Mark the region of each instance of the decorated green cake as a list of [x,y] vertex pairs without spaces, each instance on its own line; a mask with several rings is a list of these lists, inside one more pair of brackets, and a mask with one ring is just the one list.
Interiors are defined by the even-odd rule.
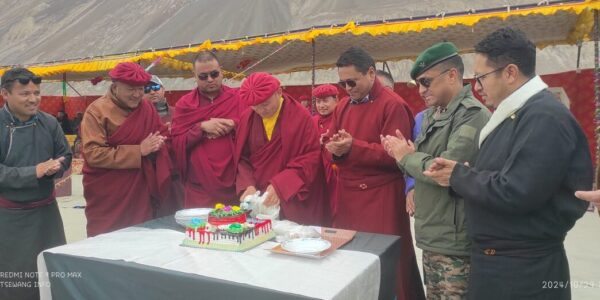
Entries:
[[252,248],[274,237],[271,220],[256,220],[247,218],[247,212],[237,206],[225,206],[222,204],[217,204],[213,210],[209,213],[208,220],[204,221],[197,218],[192,219],[186,227],[186,237],[181,246],[232,251],[244,251]]

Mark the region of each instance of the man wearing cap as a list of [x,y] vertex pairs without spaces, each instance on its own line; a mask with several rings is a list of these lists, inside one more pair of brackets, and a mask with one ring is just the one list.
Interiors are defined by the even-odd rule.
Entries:
[[423,268],[428,299],[465,299],[468,287],[468,279],[470,267],[470,244],[465,223],[464,200],[450,191],[448,187],[441,186],[423,174],[437,156],[459,161],[474,163],[478,151],[476,140],[479,132],[488,121],[490,113],[473,95],[470,84],[463,86],[464,65],[456,47],[451,42],[443,42],[431,46],[418,56],[411,71],[411,78],[417,81],[420,94],[428,108],[424,113],[420,134],[414,138],[414,144],[401,134],[382,137],[381,143],[400,169],[415,179],[414,191],[415,209],[415,233],[416,245],[423,250]]
[[308,112],[298,103],[288,96],[283,94],[279,80],[269,74],[259,72],[251,75],[243,83],[240,89],[240,99],[251,108],[242,115],[236,137],[236,156],[238,169],[237,173],[236,188],[242,199],[247,195],[253,194],[257,191],[269,192],[265,202],[266,206],[281,205],[280,217],[305,225],[321,225],[324,219],[324,183],[317,129]]
[[38,110],[41,99],[40,90],[41,78],[24,68],[13,68],[5,72],[1,79],[0,92],[6,103],[0,109],[0,274],[6,274],[0,278],[0,299],[39,299],[39,290],[36,286],[37,276],[25,276],[37,272],[36,258],[39,253],[46,249],[65,244],[65,238],[63,225],[55,197],[54,188],[54,179],[60,178],[64,172],[70,167],[72,156],[70,148],[59,124],[54,117]]
[[425,174],[443,186],[450,186],[452,191],[464,199],[469,235],[472,241],[471,268],[468,299],[571,299],[569,266],[563,243],[567,233],[587,209],[588,203],[576,197],[575,191],[592,189],[593,167],[586,136],[577,121],[566,107],[558,101],[539,76],[535,76],[536,47],[521,31],[510,28],[501,28],[487,36],[475,46],[474,70],[477,90],[487,104],[496,109],[476,140],[480,148],[477,159],[474,163],[440,157],[435,159]]
[[180,99],[177,103],[172,127],[173,147],[178,168],[182,176],[185,188],[185,197],[184,206],[188,208],[199,207],[213,207],[217,202],[231,205],[239,204],[235,188],[235,182],[236,170],[233,157],[235,146],[234,140],[235,134],[234,128],[238,125],[241,113],[248,108],[240,102],[238,89],[233,89],[222,84],[223,74],[218,60],[215,54],[211,52],[201,52],[195,58],[193,62],[197,87]]
[[[162,81],[157,75],[152,75],[149,83],[145,85],[144,89],[145,99],[153,104],[159,115],[161,122],[171,129],[172,116],[175,108],[169,105],[165,96],[165,89]],[[173,172],[171,183],[171,191],[167,197],[168,201],[162,202],[156,213],[156,217],[171,215],[183,207],[184,199],[184,188],[180,178],[179,172]],[[170,142],[166,144],[170,147]]]
[[173,107],[169,106],[165,96],[165,90],[164,85],[161,79],[157,75],[152,75],[150,82],[144,87],[144,92],[147,100],[151,102],[155,107],[160,117],[161,121],[166,124],[172,121],[172,117],[173,111]]
[[[338,89],[335,85],[327,84],[318,86],[313,90],[312,95],[315,100],[317,114],[312,117],[317,127],[319,135],[320,136],[327,133],[331,124],[333,112],[338,104]],[[337,181],[338,173],[337,166],[330,161],[329,157],[329,153],[324,147],[321,140],[322,161],[325,174],[326,190],[330,206],[330,214],[333,218],[335,214],[337,203]]]
[[395,162],[386,152],[380,143],[380,135],[393,135],[398,128],[404,136],[410,136],[412,116],[402,104],[402,98],[383,86],[376,76],[375,63],[372,57],[362,49],[353,47],[341,54],[336,63],[341,86],[346,89],[349,96],[341,100],[333,114],[331,126],[328,135],[323,136],[325,147],[329,152],[330,158],[340,171],[337,209],[333,225],[339,228],[401,236],[401,254],[397,269],[396,299],[415,299],[422,295],[423,291],[412,242],[409,218],[405,210],[404,179],[403,173],[395,166]]
[[140,223],[153,218],[156,210],[166,199],[171,187],[172,164],[165,144],[167,129],[161,122],[155,107],[149,101],[143,101],[144,87],[149,81],[151,76],[138,64],[127,62],[118,64],[109,74],[112,83],[106,95],[94,101],[86,110],[81,124],[82,152],[84,160],[83,175],[84,196],[86,200],[87,236],[93,236]]

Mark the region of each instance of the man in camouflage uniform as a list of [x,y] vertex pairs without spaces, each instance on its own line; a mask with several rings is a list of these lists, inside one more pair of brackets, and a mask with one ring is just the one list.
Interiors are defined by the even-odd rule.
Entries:
[[464,66],[455,46],[447,41],[432,46],[423,52],[417,59],[411,71],[411,76],[418,84],[420,94],[428,107],[424,114],[419,135],[415,137],[414,144],[397,132],[397,136],[382,137],[382,143],[389,155],[396,159],[398,167],[407,174],[415,178],[415,235],[417,246],[423,250],[423,265],[428,299],[465,299],[467,290],[470,267],[470,242],[467,236],[465,221],[464,202],[447,188],[441,186],[422,174],[431,164],[436,157],[451,158],[456,161],[473,163],[478,150],[476,141],[480,131],[490,118],[490,112],[473,96],[470,85],[463,86],[463,79]]
[[423,250],[423,267],[425,278],[428,299],[465,299],[468,286],[468,277],[470,273],[470,260],[469,256],[459,255],[448,255],[440,254],[430,251]]

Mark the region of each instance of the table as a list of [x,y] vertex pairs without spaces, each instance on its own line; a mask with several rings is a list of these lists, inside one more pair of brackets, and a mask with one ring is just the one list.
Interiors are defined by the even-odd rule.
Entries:
[[[40,282],[42,297],[50,292],[53,299],[186,299],[316,299],[308,296],[205,276],[176,271],[127,261],[54,253],[45,250],[38,258],[38,263],[40,274],[48,272],[48,279],[40,278]],[[380,265],[379,299],[394,299],[395,268],[400,248],[400,237],[395,236],[358,232],[354,239],[340,249],[370,253],[378,256]],[[170,229],[183,232],[183,228],[175,223],[173,215],[144,223],[137,227],[152,229]]]

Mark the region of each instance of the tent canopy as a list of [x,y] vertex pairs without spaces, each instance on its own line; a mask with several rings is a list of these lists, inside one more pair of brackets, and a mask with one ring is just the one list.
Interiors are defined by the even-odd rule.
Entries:
[[[593,25],[593,9],[600,9],[600,0],[564,1],[507,1],[494,0],[480,1],[410,1],[379,0],[375,1],[282,1],[272,0],[250,1],[185,1],[181,0],[159,1],[92,1],[67,7],[70,1],[64,0],[50,6],[38,6],[26,20],[35,17],[40,19],[28,21],[41,24],[77,13],[77,20],[60,28],[50,27],[46,29],[55,32],[25,51],[2,41],[26,34],[25,42],[17,44],[23,47],[36,40],[38,30],[18,33],[20,22],[14,16],[19,5],[0,14],[0,26],[11,29],[0,38],[0,64],[4,65],[0,73],[19,62],[46,79],[62,80],[64,75],[70,81],[81,81],[103,76],[119,62],[132,61],[146,66],[160,58],[152,72],[162,77],[191,77],[191,60],[198,51],[215,50],[229,77],[243,77],[242,72],[266,71],[274,73],[286,73],[311,69],[313,65],[317,68],[331,67],[341,52],[351,46],[359,46],[368,51],[377,61],[391,61],[414,57],[422,50],[437,42],[445,40],[454,42],[462,52],[471,52],[474,44],[487,34],[505,25],[522,29],[538,47],[560,44],[571,44],[588,39]],[[109,50],[122,50],[124,53],[104,55]],[[112,12],[111,8],[120,7],[119,11]],[[185,46],[166,46],[171,43]]]

